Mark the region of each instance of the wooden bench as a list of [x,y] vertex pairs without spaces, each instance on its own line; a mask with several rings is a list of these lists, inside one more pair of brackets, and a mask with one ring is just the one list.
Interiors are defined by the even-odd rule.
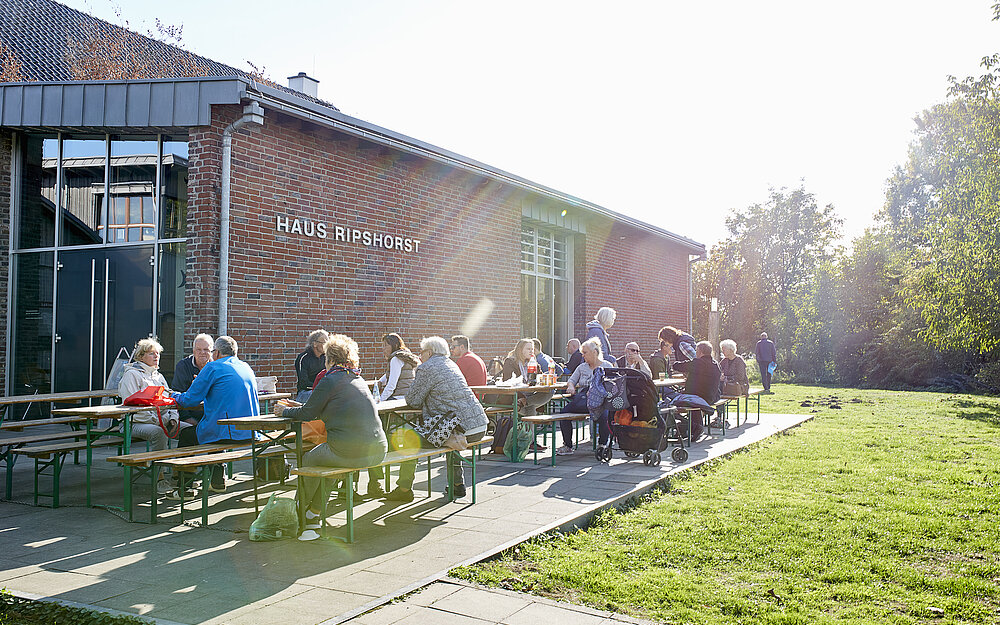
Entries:
[[26,428],[49,425],[58,425],[67,424],[71,425],[85,422],[87,418],[79,417],[55,417],[57,418],[36,419],[13,421],[6,421],[0,425],[0,430],[5,431],[22,431]]
[[[556,425],[559,421],[584,422],[589,418],[589,413],[555,413],[520,417],[520,422],[533,425],[533,437],[536,443],[533,447],[534,449],[534,464],[538,465],[538,451],[537,438],[540,426],[544,433],[547,426],[552,436],[552,443],[551,466],[555,466],[556,462],[556,449],[557,445],[556,430]],[[515,435],[512,431],[511,435]]]
[[[693,419],[694,413],[698,413],[703,420],[704,425],[708,430],[708,434],[711,434],[712,425],[709,416],[704,410],[697,408],[679,406],[675,406],[678,415],[687,415]],[[726,432],[727,414],[727,407],[730,400],[725,398],[721,398],[711,405],[721,422],[721,429],[724,436]],[[688,431],[688,440],[689,446],[692,442],[692,429],[689,422]]]
[[240,441],[228,443],[212,443],[154,451],[148,451],[108,457],[106,461],[116,463],[122,466],[124,470],[124,500],[129,522],[133,521],[132,490],[134,483],[144,475],[149,475],[151,484],[151,511],[150,524],[156,524],[156,503],[157,495],[156,488],[158,472],[154,464],[158,461],[204,454],[226,451],[241,447],[247,447],[250,441]]
[[67,431],[43,434],[34,434],[0,439],[0,459],[5,460],[6,476],[6,486],[5,499],[10,500],[12,496],[13,480],[13,471],[18,455],[12,452],[17,449],[33,443],[46,443],[71,439],[86,438],[86,431]]
[[[202,526],[208,526],[208,485],[211,480],[211,470],[215,465],[224,464],[230,464],[234,462],[253,458],[253,450],[247,446],[239,448],[216,452],[161,459],[153,462],[154,467],[160,466],[172,469],[179,475],[179,491],[182,497],[180,504],[180,519],[184,522],[185,500],[182,495],[186,490],[184,474],[202,471],[202,479],[201,495],[202,505]],[[278,456],[283,456],[291,451],[282,447],[276,447],[258,453],[257,458],[266,458]],[[151,508],[151,522],[155,523],[157,511],[156,496],[153,496]]]
[[752,397],[756,401],[757,413],[757,423],[759,423],[760,415],[760,396],[765,393],[763,387],[750,387],[747,393],[742,395],[723,395],[722,398],[729,402],[735,401],[736,409],[736,427],[740,426],[740,400],[743,398],[746,416],[744,422],[749,418],[749,402]]
[[[347,521],[345,542],[354,543],[354,515],[353,511],[355,483],[359,472],[370,469],[387,467],[426,458],[429,462],[432,457],[452,453],[456,453],[462,462],[469,462],[460,453],[448,448],[430,448],[405,451],[401,450],[390,451],[383,462],[369,467],[351,468],[310,466],[293,469],[291,473],[298,477],[316,478],[321,480],[321,489],[326,493],[326,481],[330,479],[346,479],[346,509]],[[468,449],[472,450],[471,462],[472,474],[472,504],[476,503],[477,467],[476,460],[482,448],[492,444],[493,440],[492,436],[485,436],[481,439],[469,444]],[[321,515],[321,531],[327,527],[327,499],[325,497]],[[451,472],[447,470],[449,485],[449,502],[455,500]],[[430,467],[428,464],[428,496],[431,496]],[[305,509],[303,504],[300,508],[300,523]]]
[[[17,447],[11,450],[12,454],[23,455],[34,459],[34,506],[38,505],[39,496],[50,498],[52,508],[59,508],[59,488],[61,471],[67,454],[85,451],[88,446],[86,441],[71,441],[38,446]],[[48,469],[52,469],[52,490],[48,493],[39,493],[39,478]],[[91,441],[91,448],[111,446],[122,446],[123,442],[120,438]]]

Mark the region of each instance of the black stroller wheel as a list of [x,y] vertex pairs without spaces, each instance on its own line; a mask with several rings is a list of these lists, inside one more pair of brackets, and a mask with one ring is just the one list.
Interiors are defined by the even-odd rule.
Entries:
[[643,455],[643,463],[647,466],[651,466],[652,460],[653,455],[651,451],[647,450]]
[[635,458],[639,457],[640,454],[636,452],[629,451],[625,451],[625,456],[629,458]]
[[608,462],[613,458],[613,452],[612,448],[609,444],[604,450],[604,454],[603,461]]
[[661,463],[662,458],[659,452],[653,452],[652,457],[652,465],[655,466],[659,466]]
[[675,447],[671,454],[673,460],[679,463],[684,462],[688,459],[689,455],[687,450],[682,447]]

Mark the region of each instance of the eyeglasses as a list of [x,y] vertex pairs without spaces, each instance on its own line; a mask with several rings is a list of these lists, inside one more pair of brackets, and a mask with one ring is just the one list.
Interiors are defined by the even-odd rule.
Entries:
[[640,351],[637,349],[631,348],[627,348],[627,351],[633,353],[637,353]]

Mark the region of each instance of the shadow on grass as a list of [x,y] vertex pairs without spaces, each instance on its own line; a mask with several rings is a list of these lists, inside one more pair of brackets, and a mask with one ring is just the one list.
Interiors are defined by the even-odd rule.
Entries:
[[975,400],[962,399],[953,402],[956,410],[956,416],[960,418],[979,422],[994,427],[1000,428],[1000,407],[994,402]]

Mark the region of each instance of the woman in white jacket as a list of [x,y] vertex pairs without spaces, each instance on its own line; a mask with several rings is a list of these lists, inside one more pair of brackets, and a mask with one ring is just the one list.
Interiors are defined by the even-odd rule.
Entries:
[[[159,361],[163,348],[156,340],[147,338],[138,342],[131,362],[126,366],[119,384],[119,395],[123,400],[135,393],[149,386],[160,386],[169,391],[169,387],[159,368]],[[168,438],[164,427],[171,431],[178,428],[191,427],[188,423],[180,421],[177,409],[161,409],[159,417],[155,411],[139,411],[132,414],[132,439],[145,440],[149,442],[151,450],[166,450]],[[157,492],[161,494],[169,492],[172,487],[163,477],[161,472],[157,485]]]

